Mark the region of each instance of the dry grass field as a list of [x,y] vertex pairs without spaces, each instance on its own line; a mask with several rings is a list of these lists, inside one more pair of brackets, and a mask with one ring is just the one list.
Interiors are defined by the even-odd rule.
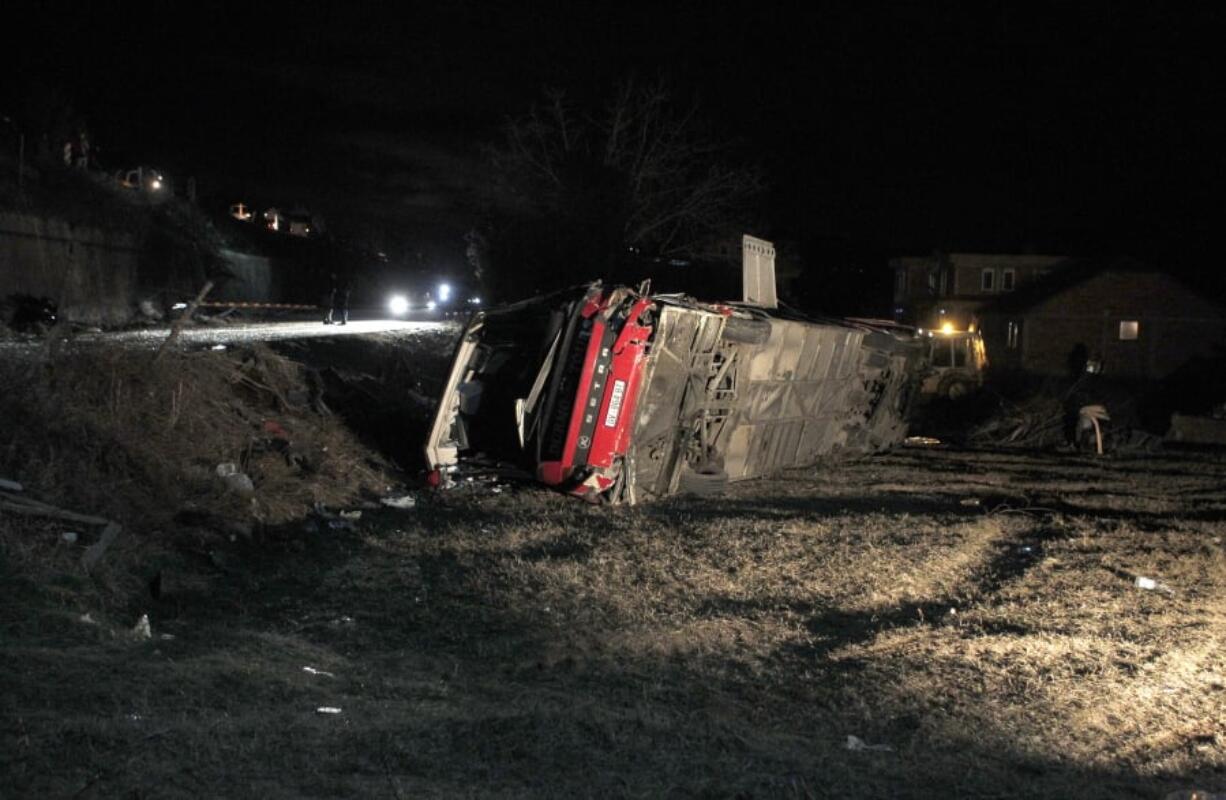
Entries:
[[[367,510],[352,530],[298,523],[180,557],[166,568],[161,598],[108,592],[106,574],[84,581],[56,526],[0,517],[0,797],[740,797],[1000,797],[1157,798],[1192,788],[1226,792],[1226,460],[1212,453],[1108,458],[917,448],[736,486],[727,497],[616,509],[594,507],[526,486],[493,491],[487,482],[420,498],[414,510]],[[127,629],[147,612],[154,637],[134,641]],[[1137,575],[1160,582],[1156,591],[1136,587]]]

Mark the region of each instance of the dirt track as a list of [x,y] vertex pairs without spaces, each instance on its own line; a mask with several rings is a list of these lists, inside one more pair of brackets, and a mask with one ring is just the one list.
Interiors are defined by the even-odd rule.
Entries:
[[[742,485],[725,498],[610,511],[530,488],[494,494],[484,487],[424,498],[414,511],[368,511],[354,531],[293,530],[209,556],[161,597],[122,608],[85,608],[70,582],[36,588],[9,574],[0,579],[0,796],[280,797],[419,796],[1154,797],[1193,786],[1226,791],[1226,495],[1226,461],[1211,455],[1101,460],[1069,456],[907,450],[894,455]],[[155,639],[131,643],[123,632],[148,611]],[[1135,588],[1137,574],[1167,583],[1174,594]],[[849,735],[880,749],[848,749]]]

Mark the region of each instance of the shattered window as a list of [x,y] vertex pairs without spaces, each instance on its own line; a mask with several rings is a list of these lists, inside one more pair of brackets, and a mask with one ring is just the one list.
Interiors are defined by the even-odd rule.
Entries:
[[1120,322],[1119,327],[1119,340],[1124,341],[1130,341],[1139,339],[1139,320],[1125,320]]

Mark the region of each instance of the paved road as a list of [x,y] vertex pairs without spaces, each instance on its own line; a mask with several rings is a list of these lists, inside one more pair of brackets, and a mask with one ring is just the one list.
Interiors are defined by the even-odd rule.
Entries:
[[[460,323],[455,321],[357,320],[344,325],[325,325],[317,321],[242,323],[218,325],[198,325],[183,328],[180,336],[182,345],[188,348],[196,348],[223,345],[239,345],[261,341],[381,334],[406,335],[458,329]],[[136,330],[80,333],[71,338],[72,346],[112,345],[157,348],[169,335],[169,325]],[[45,347],[45,340],[0,341],[0,353],[19,354],[33,352]]]

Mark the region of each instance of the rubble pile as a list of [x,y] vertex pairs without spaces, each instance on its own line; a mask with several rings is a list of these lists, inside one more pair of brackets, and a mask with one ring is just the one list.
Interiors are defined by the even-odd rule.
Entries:
[[997,414],[971,430],[967,440],[970,444],[978,446],[1010,446],[1024,448],[1040,448],[1059,445],[1065,442],[1065,414],[1061,397],[1048,394],[1039,394],[1021,403],[1004,403]]
[[1016,401],[1001,399],[998,411],[984,422],[970,429],[966,441],[973,446],[1037,449],[1070,447],[1091,452],[1153,451],[1161,446],[1161,439],[1141,425],[1140,407],[1144,399],[1135,385],[1081,379],[1070,383],[1049,383],[1030,396]]

